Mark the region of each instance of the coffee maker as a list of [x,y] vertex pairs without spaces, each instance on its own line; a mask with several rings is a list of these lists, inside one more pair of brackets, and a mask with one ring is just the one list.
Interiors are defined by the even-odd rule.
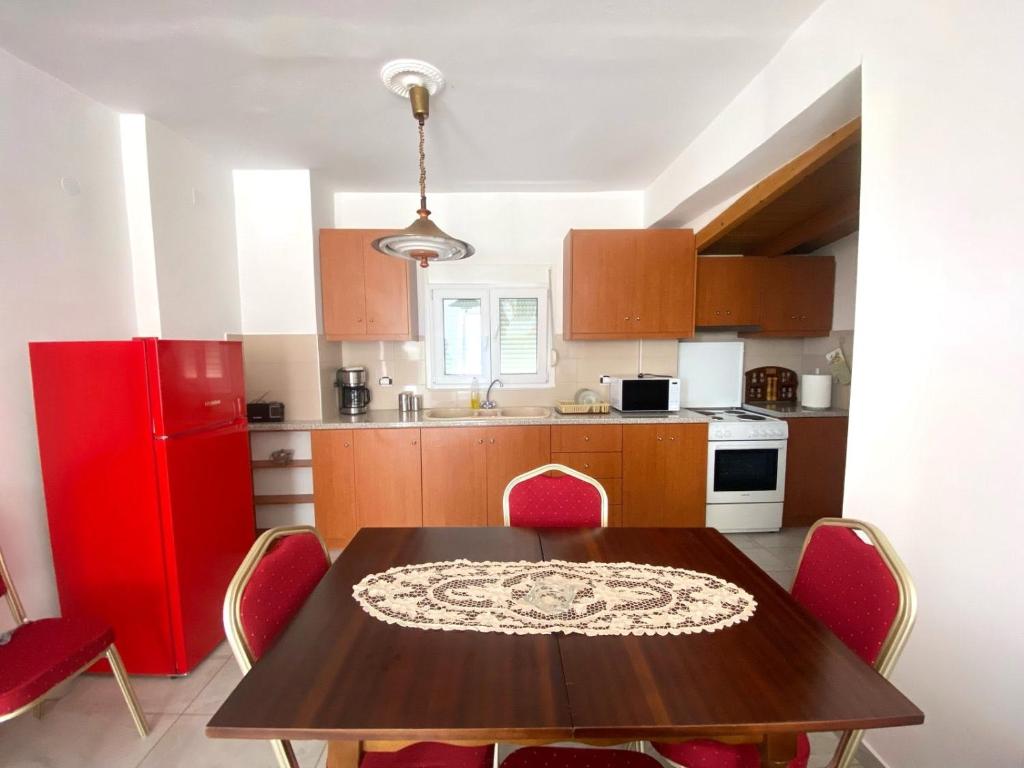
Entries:
[[366,386],[367,378],[367,372],[365,367],[360,366],[356,367],[344,367],[337,370],[336,377],[336,385],[338,389],[339,412],[343,415],[356,415],[366,413],[371,397],[370,389]]

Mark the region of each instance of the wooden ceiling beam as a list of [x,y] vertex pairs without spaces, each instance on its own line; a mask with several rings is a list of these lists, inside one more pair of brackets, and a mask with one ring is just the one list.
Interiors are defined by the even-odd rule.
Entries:
[[835,240],[856,230],[859,220],[859,192],[850,196],[789,228],[747,255],[763,257],[773,257],[788,253],[798,246],[815,240],[830,232],[837,232]]
[[756,184],[696,234],[696,246],[699,253],[723,237],[848,148],[860,141],[861,118],[857,117]]

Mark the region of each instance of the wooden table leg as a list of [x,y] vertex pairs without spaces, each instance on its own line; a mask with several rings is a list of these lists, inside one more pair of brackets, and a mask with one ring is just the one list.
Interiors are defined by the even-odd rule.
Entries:
[[329,741],[327,745],[327,759],[326,764],[327,768],[358,768],[362,755],[362,741]]
[[797,734],[789,733],[782,733],[778,734],[767,734],[760,746],[762,768],[787,768],[791,760],[796,756],[797,744]]

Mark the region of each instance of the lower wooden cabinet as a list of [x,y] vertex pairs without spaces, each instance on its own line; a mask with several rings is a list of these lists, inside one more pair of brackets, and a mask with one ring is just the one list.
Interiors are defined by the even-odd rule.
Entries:
[[550,462],[550,428],[546,426],[498,427],[443,427],[422,429],[422,468],[423,526],[475,526],[503,524],[503,496],[506,485],[516,475]]
[[502,501],[505,488],[510,480],[526,471],[550,462],[550,426],[512,426],[508,427],[493,427],[487,429],[487,521],[489,525],[503,526],[503,510]]
[[622,526],[700,527],[705,525],[707,446],[707,424],[655,424],[651,425],[624,425],[623,430],[623,493]]
[[332,549],[342,548],[351,540],[358,528],[356,520],[355,469],[353,430],[313,430],[310,434],[312,451],[315,521],[316,527]]
[[354,429],[356,508],[356,519],[358,527],[422,526],[422,500],[420,430],[416,429]]
[[843,417],[786,418],[789,427],[783,520],[784,527],[809,526],[822,517],[842,517],[843,503],[848,419]]
[[460,428],[438,427],[421,429],[422,452],[423,526],[487,526],[487,428]]

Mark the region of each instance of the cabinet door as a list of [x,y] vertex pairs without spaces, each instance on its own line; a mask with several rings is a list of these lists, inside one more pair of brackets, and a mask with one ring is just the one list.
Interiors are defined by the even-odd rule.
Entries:
[[696,293],[696,325],[704,327],[727,326],[753,326],[759,324],[761,318],[760,269],[763,260],[749,257],[702,257],[698,259]]
[[809,526],[821,517],[842,517],[843,504],[848,418],[815,417],[786,419],[789,427],[783,522],[784,526]]
[[663,526],[704,527],[706,518],[706,481],[708,449],[707,424],[679,424],[664,426],[665,439],[661,446],[666,453],[665,465],[667,472]]
[[486,429],[487,469],[487,519],[489,525],[503,525],[503,514],[502,501],[505,487],[514,476],[550,462],[550,426],[530,426],[490,427]]
[[353,429],[355,455],[356,503],[356,519],[359,527],[422,526],[422,503],[420,429],[396,429]]
[[666,453],[662,448],[666,433],[661,425],[623,425],[623,493],[622,525],[629,527],[663,526],[667,479]]
[[705,424],[685,424],[681,425],[627,425],[623,427],[623,498],[622,525],[629,526],[703,526],[705,522],[707,429]]
[[791,332],[828,333],[831,329],[834,292],[835,264],[834,257],[782,257],[765,260],[762,268],[763,280],[763,307],[762,330],[766,332]]
[[405,340],[413,338],[410,294],[415,292],[415,263],[383,254],[373,249],[372,243],[376,238],[393,233],[389,230],[362,230],[361,241],[364,269],[366,320],[366,337],[372,340]]
[[362,230],[321,229],[320,234],[320,261],[322,306],[325,335],[331,338],[364,338],[366,333],[366,313]]
[[487,451],[486,446],[487,430],[483,428],[440,428],[421,429],[422,454],[423,522],[424,526],[481,526],[487,524]]
[[634,313],[634,287],[636,270],[636,232],[632,230],[572,230],[567,237],[565,274],[567,300],[566,339],[573,336],[602,335],[620,336],[630,333],[635,328]]
[[696,260],[693,230],[644,230],[636,233],[635,285],[632,307],[632,330],[641,335],[664,334],[682,338],[692,337],[694,333],[694,315]]
[[355,510],[355,472],[352,430],[313,430],[311,434],[312,468],[316,528],[326,540],[330,548],[342,548],[348,544],[358,528]]

